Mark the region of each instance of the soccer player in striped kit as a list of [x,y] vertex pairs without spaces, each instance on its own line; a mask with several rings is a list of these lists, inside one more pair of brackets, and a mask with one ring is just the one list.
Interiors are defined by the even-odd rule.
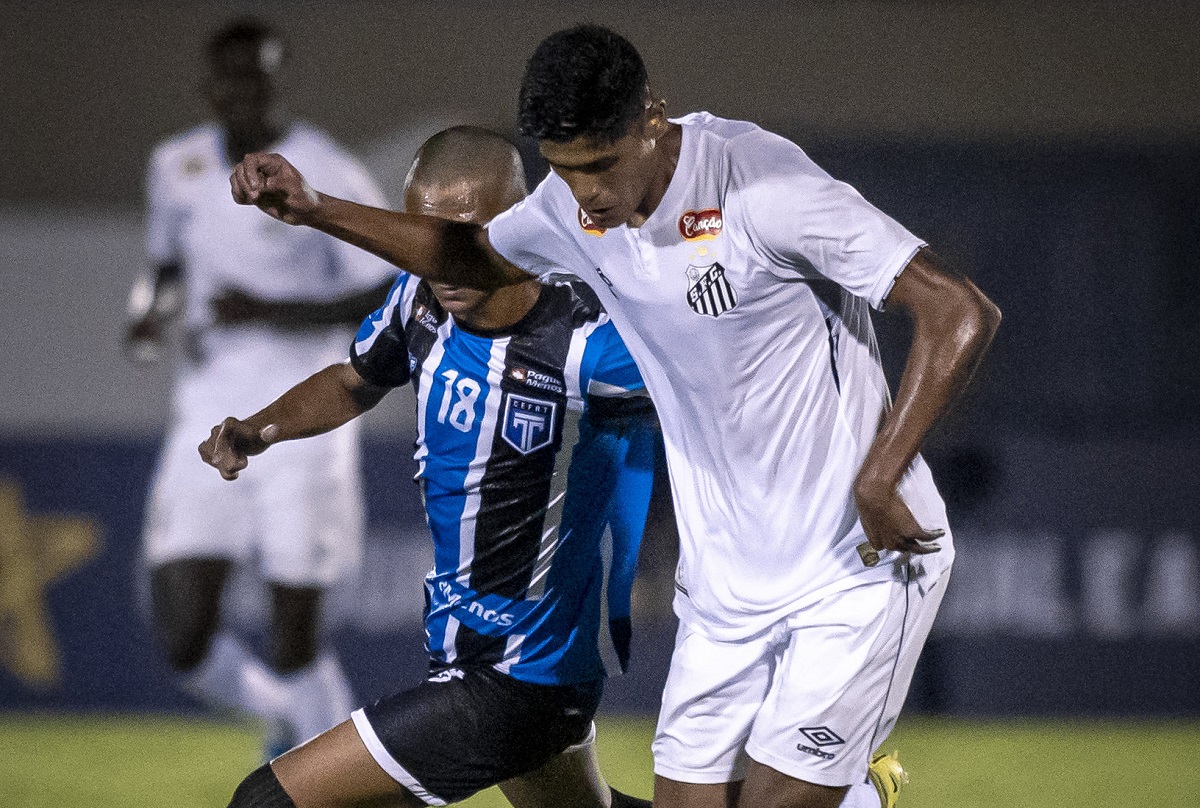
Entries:
[[[526,281],[485,291],[428,281],[401,272],[382,307],[363,322],[347,363],[330,366],[247,420],[226,419],[200,448],[205,459],[232,480],[255,454],[278,442],[335,429],[370,408],[392,388],[411,382],[417,391],[417,472],[435,548],[435,566],[426,578],[426,634],[431,666],[427,681],[354,712],[346,722],[255,771],[240,785],[231,805],[347,806],[360,804],[445,805],[497,783],[518,808],[649,806],[607,787],[596,765],[592,722],[606,672],[623,668],[629,655],[629,592],[661,440],[640,374],[608,317],[590,294],[579,295],[569,282]],[[406,207],[453,222],[484,222],[525,196],[523,169],[515,148],[496,134],[459,126],[435,136],[422,147],[408,177]],[[601,540],[606,527],[611,529],[611,550]]]
[[[643,61],[631,43],[606,28],[586,24],[546,37],[528,62],[520,93],[521,130],[535,139],[553,171],[529,197],[482,228],[358,205],[314,191],[284,158],[250,154],[231,175],[233,197],[288,223],[308,225],[373,251],[432,281],[492,288],[560,268],[576,273],[596,291],[639,364],[662,424],[680,540],[675,606],[680,623],[654,744],[656,808],[721,808],[770,805],[792,808],[892,808],[906,776],[895,757],[877,751],[893,728],[949,578],[953,549],[944,506],[919,450],[933,424],[961,395],[999,326],[1000,312],[973,283],[950,269],[923,241],[818,167],[798,146],[749,122],[727,120],[702,112],[669,120],[663,100],[652,93]],[[914,334],[894,404],[882,369],[869,309],[886,307],[910,315]]]

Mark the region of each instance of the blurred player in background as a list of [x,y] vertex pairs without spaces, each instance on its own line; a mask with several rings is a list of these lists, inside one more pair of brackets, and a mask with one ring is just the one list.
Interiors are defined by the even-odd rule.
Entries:
[[[894,757],[876,753],[894,725],[949,578],[953,552],[944,506],[919,451],[931,427],[962,393],[998,327],[999,311],[970,281],[951,270],[916,236],[815,165],[798,146],[751,123],[699,113],[668,120],[664,100],[652,93],[643,60],[631,43],[604,27],[586,25],[553,34],[540,44],[527,66],[520,93],[521,129],[537,141],[553,172],[524,200],[482,228],[448,227],[427,217],[363,207],[316,192],[278,155],[249,155],[232,175],[234,197],[287,222],[308,225],[370,249],[432,282],[497,288],[533,272],[571,270],[593,287],[636,357],[661,418],[680,537],[675,606],[680,622],[654,744],[656,808],[721,808],[770,805],[791,808],[891,808],[906,776]],[[906,312],[914,323],[908,359],[892,406],[868,309],[886,307]]]
[[[299,231],[247,213],[228,199],[228,172],[247,152],[270,148],[286,154],[355,200],[380,205],[383,196],[359,163],[325,134],[302,121],[288,121],[277,85],[286,54],[281,36],[265,24],[250,19],[231,22],[208,40],[206,92],[216,119],[163,142],[154,151],[148,171],[148,253],[153,272],[134,288],[126,345],[137,359],[156,356],[169,323],[182,314],[186,348],[176,379],[170,427],[159,462],[146,517],[144,550],[151,572],[153,621],[169,664],[184,675],[185,689],[209,703],[251,712],[267,721],[266,753],[273,754],[332,726],[346,715],[354,700],[335,654],[321,647],[320,624],[323,592],[358,568],[363,524],[357,430],[353,427],[311,442],[284,447],[239,487],[221,485],[195,456],[195,439],[234,407],[271,398],[341,355],[354,326],[383,299],[396,270],[373,256],[320,233]],[[234,565],[251,565],[270,588],[270,651],[265,663],[220,620],[222,595]]]
[[[517,808],[650,806],[607,787],[595,761],[593,719],[607,670],[623,669],[628,656],[630,588],[661,444],[654,415],[636,366],[601,307],[578,295],[569,282],[525,282],[487,291],[424,281],[402,272],[383,306],[363,322],[347,362],[329,366],[246,420],[225,419],[200,448],[202,456],[231,480],[258,454],[280,441],[307,437],[340,427],[376,404],[392,388],[412,381],[417,393],[419,479],[434,544],[434,568],[426,578],[426,631],[431,670],[425,682],[354,712],[352,719],[253,772],[238,788],[233,806],[445,805],[497,784]],[[421,147],[407,180],[406,208],[453,222],[483,223],[525,196],[524,171],[516,148],[496,134],[460,126],[435,135]],[[570,425],[587,406],[575,443]],[[606,553],[601,535],[611,526],[612,548]],[[611,647],[617,657],[607,666],[602,656]]]

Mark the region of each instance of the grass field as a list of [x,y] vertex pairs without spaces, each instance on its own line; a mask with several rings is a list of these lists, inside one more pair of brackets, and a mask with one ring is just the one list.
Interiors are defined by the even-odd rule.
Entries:
[[[1200,722],[1045,722],[1041,721],[997,722],[914,718],[903,720],[887,746],[897,748],[913,779],[900,800],[902,808],[1067,808],[1104,805],[1108,808],[1165,808],[1200,804]],[[257,737],[248,727],[164,717],[32,716],[0,713],[0,805],[4,808],[143,808],[150,806],[205,808],[224,806],[240,777],[257,765]],[[623,790],[649,797],[652,779],[648,746],[654,723],[649,719],[622,719],[600,718],[600,755],[608,780]],[[508,804],[493,789],[461,804],[470,808],[497,808]]]

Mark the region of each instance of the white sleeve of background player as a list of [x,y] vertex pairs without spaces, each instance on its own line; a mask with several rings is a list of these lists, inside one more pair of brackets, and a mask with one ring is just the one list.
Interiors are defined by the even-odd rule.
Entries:
[[[373,254],[339,239],[329,237],[332,243],[331,249],[338,268],[338,275],[346,291],[357,291],[370,288],[396,276],[397,268],[381,258]],[[366,169],[353,159],[346,158],[341,160],[338,178],[339,187],[329,193],[363,205],[380,208],[388,208],[388,202],[380,187]]]
[[565,185],[560,190],[554,183],[562,183],[551,173],[539,185],[530,196],[493,219],[487,226],[489,240],[493,248],[510,263],[526,271],[539,276],[552,272],[566,271],[579,276],[593,267],[563,227],[564,211],[569,209],[572,219],[578,208]]
[[167,264],[178,264],[182,262],[181,239],[181,226],[185,216],[185,212],[170,182],[171,174],[168,159],[161,148],[155,150],[148,163],[145,194],[145,214],[146,218],[145,243],[146,254],[150,264],[155,267]]
[[880,309],[898,276],[924,242],[864,199],[854,188],[829,176],[796,145],[779,136],[761,130],[730,141],[729,166],[733,190],[740,203],[740,213],[756,247],[781,275],[791,269],[808,278],[815,273],[833,281]]

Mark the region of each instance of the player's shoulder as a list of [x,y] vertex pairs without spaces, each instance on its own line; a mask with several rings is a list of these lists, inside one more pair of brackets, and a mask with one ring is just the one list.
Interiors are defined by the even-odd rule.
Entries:
[[292,124],[287,136],[280,145],[280,150],[285,156],[294,155],[299,159],[301,155],[320,160],[330,160],[343,164],[358,166],[360,161],[349,149],[324,130],[308,121],[298,120]]
[[542,216],[547,216],[553,220],[560,216],[575,215],[578,205],[569,187],[555,171],[549,171],[537,184],[527,196],[499,216],[503,216],[510,212],[519,215],[521,211],[528,209],[539,211]]
[[758,125],[752,122],[734,119],[723,118],[704,111],[697,111],[672,120],[682,126],[693,128],[707,138],[725,141],[733,140],[748,134],[760,133],[765,131]]
[[583,281],[575,275],[567,272],[551,272],[541,276],[540,280],[547,288],[542,292],[549,297],[548,302],[560,316],[567,316],[577,327],[583,324],[607,320],[607,315],[596,293]]
[[692,141],[700,148],[720,153],[730,162],[762,160],[783,154],[802,155],[802,150],[797,144],[787,138],[750,121],[722,118],[707,112],[696,112],[675,120],[680,124],[693,129]]
[[340,154],[347,153],[345,147],[326,131],[309,121],[301,119],[293,122],[290,127],[282,145],[286,144],[296,148],[302,148]]
[[209,164],[220,160],[221,130],[216,122],[205,122],[162,139],[154,147],[151,154],[151,161],[161,169],[179,168],[186,173],[195,173],[213,167]]
[[775,199],[777,195],[794,193],[793,183],[828,176],[807,154],[800,145],[790,139],[750,122],[718,118],[707,113],[696,113],[691,124],[699,129],[692,138],[695,162],[704,164],[710,173],[716,175],[727,196],[747,193],[760,200]]
[[369,172],[360,158],[349,148],[338,141],[326,131],[306,121],[301,120],[293,123],[288,135],[279,147],[279,152],[300,169],[316,186],[321,187],[336,195],[346,195],[353,200],[373,204],[380,204],[383,200],[370,197],[379,193]]

